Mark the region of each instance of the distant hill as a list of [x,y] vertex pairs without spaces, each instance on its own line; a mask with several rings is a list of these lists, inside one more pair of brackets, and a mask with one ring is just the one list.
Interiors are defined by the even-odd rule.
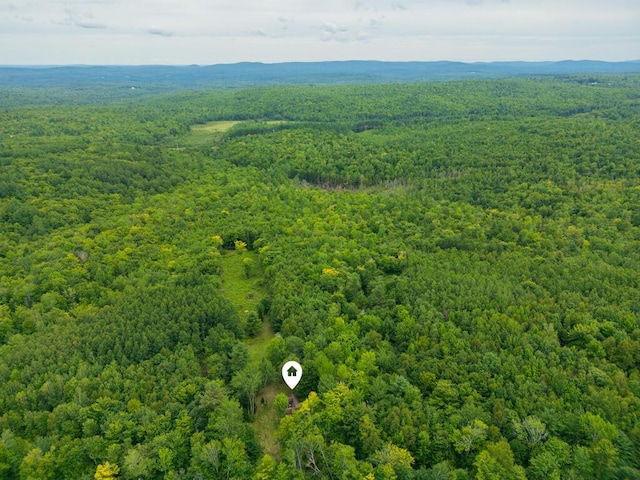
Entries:
[[392,62],[370,61],[308,62],[278,63],[274,64],[250,63],[223,64],[207,66],[50,66],[34,67],[0,66],[0,86],[81,86],[118,85],[129,88],[150,88],[163,91],[211,87],[231,87],[282,84],[324,84],[432,81],[473,78],[494,78],[529,75],[550,75],[628,73],[640,73],[640,61],[616,62],[586,61],[535,62],[489,62],[467,63],[446,61],[430,62]]

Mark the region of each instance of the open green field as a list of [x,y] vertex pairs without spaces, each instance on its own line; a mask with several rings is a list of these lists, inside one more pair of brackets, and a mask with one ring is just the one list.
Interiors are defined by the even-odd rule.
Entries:
[[246,121],[245,122],[232,120],[230,121],[214,121],[190,126],[189,132],[180,139],[181,146],[200,146],[213,145],[219,142],[227,132],[237,125],[242,124],[247,124],[256,123],[256,125],[278,125],[289,122],[279,121],[268,121],[264,122]]
[[225,132],[240,122],[238,121],[213,121],[205,124],[193,125],[190,129],[192,133],[205,133],[209,134],[214,133],[220,133]]
[[192,125],[188,133],[180,138],[180,144],[187,146],[201,146],[212,145],[218,142],[226,132],[236,125],[242,122],[236,121],[214,121],[203,124]]

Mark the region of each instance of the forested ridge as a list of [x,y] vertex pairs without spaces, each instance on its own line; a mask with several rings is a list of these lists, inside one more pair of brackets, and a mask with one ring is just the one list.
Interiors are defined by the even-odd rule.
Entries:
[[[10,93],[14,94],[22,87],[46,87],[46,94],[50,99],[53,94],[73,103],[92,101],[102,98],[124,98],[143,96],[172,91],[218,88],[250,87],[272,85],[327,84],[398,83],[543,75],[640,74],[640,60],[610,62],[604,61],[581,60],[577,61],[560,61],[524,62],[477,62],[433,61],[429,62],[355,61],[290,62],[274,63],[246,62],[228,64],[175,66],[167,65],[122,65],[18,66],[0,65],[0,87],[17,87]],[[40,95],[29,95],[28,100],[33,103],[44,100]]]
[[[640,479],[640,76],[631,74],[334,86],[283,86],[174,92],[129,98],[54,89],[48,103],[47,88],[6,88],[0,96],[0,478],[13,479],[432,479]],[[299,360],[305,372],[295,391],[301,407],[288,417],[280,368],[286,360]],[[228,273],[232,267],[248,280],[242,284]]]

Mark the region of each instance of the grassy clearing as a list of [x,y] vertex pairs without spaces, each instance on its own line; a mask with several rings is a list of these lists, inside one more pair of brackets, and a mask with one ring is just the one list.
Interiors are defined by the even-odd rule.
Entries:
[[222,133],[227,131],[240,122],[238,121],[214,121],[204,124],[192,125],[190,129],[192,133],[198,133],[202,132],[211,133]]
[[221,140],[224,134],[235,125],[241,122],[238,121],[215,121],[204,124],[194,125],[190,126],[190,131],[179,140],[180,144],[187,146],[196,146],[213,145]]
[[[216,149],[216,144],[220,142],[223,138],[225,133],[229,131],[234,126],[241,123],[251,123],[252,121],[245,122],[237,121],[213,121],[203,124],[192,125],[189,132],[180,138],[177,142],[176,148],[180,148],[198,146],[210,146]],[[262,125],[277,125],[289,122],[286,121],[274,120],[256,123]]]
[[246,343],[249,348],[250,361],[258,363],[266,356],[267,345],[274,336],[274,332],[272,331],[271,326],[268,322],[264,322],[261,331],[254,337],[247,340]]
[[[262,273],[258,256],[255,252],[248,251],[241,254],[235,251],[228,251],[222,257],[222,284],[221,293],[232,303],[242,320],[246,319],[248,312],[253,310],[257,310],[257,306],[262,298],[266,296],[266,290],[264,286]],[[251,259],[254,266],[250,276],[246,277],[243,261],[246,258]]]
[[274,398],[279,393],[283,393],[288,396],[289,391],[287,386],[281,381],[275,381],[264,388],[257,396],[257,410],[253,424],[253,427],[257,434],[260,443],[264,452],[270,455],[276,460],[280,460],[280,447],[276,435],[279,419],[274,406]]
[[[241,254],[234,251],[227,251],[222,258],[222,282],[221,293],[232,303],[244,323],[248,312],[257,310],[258,303],[266,296],[266,289],[263,282],[263,274],[259,266],[259,260],[256,253],[249,251]],[[263,450],[274,458],[279,459],[280,447],[276,437],[276,432],[279,422],[273,400],[278,393],[288,393],[288,389],[280,379],[278,370],[275,381],[268,385],[257,394],[257,409],[253,425]],[[269,322],[264,322],[261,331],[254,337],[246,339],[246,344],[249,350],[250,361],[259,364],[266,355],[266,351],[269,341],[274,337],[274,333]],[[249,277],[245,276],[245,268],[243,262],[247,257],[253,261],[254,268]]]

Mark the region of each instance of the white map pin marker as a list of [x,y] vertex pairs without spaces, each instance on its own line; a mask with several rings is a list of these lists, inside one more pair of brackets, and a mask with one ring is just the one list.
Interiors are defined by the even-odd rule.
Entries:
[[302,375],[302,367],[298,362],[294,361],[287,361],[282,368],[282,376],[286,384],[293,390],[297,386],[301,379]]

